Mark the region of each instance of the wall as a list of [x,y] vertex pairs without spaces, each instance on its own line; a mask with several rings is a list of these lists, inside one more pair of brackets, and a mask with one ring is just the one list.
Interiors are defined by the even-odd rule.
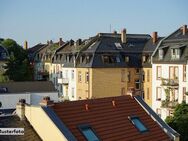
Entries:
[[[121,94],[121,89],[124,88],[125,88],[125,95],[127,91],[127,79],[126,75],[127,73],[127,69],[125,68],[94,68],[92,69],[91,86],[91,96],[96,98],[105,97],[116,96],[120,96]],[[124,70],[125,70],[125,82],[121,82],[121,71]]]
[[[152,105],[152,68],[143,68],[143,71],[145,75],[145,79],[143,83],[144,97],[145,102],[151,107]],[[147,73],[149,70],[149,79]]]
[[60,131],[55,125],[52,120],[48,117],[41,107],[27,106],[25,108],[25,115],[27,119],[30,123],[41,138],[42,140],[47,141],[55,141],[53,140],[60,141],[67,141],[67,140]]
[[25,99],[26,101],[26,103],[33,105],[38,105],[40,101],[41,101],[43,97],[48,96],[50,96],[51,100],[54,100],[56,103],[58,100],[58,93],[56,92],[46,92],[42,93],[28,93],[12,94],[0,94],[0,100],[2,104],[1,110],[2,109],[15,109],[16,107],[17,102],[21,99]]
[[16,105],[20,99],[25,99],[26,101],[26,103],[31,104],[30,94],[0,94],[0,100],[2,104],[2,107],[0,109],[15,109],[16,107]]

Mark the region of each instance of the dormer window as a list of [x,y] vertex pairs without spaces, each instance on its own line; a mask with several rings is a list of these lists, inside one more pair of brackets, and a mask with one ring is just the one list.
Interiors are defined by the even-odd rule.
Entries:
[[146,56],[142,56],[142,60],[144,64],[146,61]]
[[125,56],[125,62],[128,63],[129,61],[129,56]]
[[89,63],[90,61],[90,56],[86,56],[86,63]]
[[163,49],[159,49],[159,58],[160,60],[163,59],[164,54],[164,50]]
[[171,58],[174,59],[179,59],[180,57],[180,49],[178,48],[172,48],[171,51]]
[[110,63],[115,63],[114,57],[109,55],[103,55],[102,57],[103,63],[112,64]]

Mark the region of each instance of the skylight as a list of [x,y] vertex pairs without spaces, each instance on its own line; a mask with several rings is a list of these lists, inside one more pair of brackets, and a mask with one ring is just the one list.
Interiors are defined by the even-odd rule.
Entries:
[[148,131],[148,130],[139,118],[140,117],[133,116],[135,117],[129,117],[129,118],[134,126],[140,131],[138,132],[144,132]]
[[96,134],[94,133],[93,129],[89,126],[79,126],[79,128],[82,133],[88,141],[100,141]]
[[116,48],[118,49],[122,49],[122,47],[120,43],[115,43]]

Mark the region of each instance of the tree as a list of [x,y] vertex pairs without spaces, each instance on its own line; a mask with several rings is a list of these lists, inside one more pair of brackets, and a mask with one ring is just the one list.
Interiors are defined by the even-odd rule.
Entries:
[[32,80],[32,71],[30,67],[29,61],[28,60],[28,56],[26,50],[25,50],[13,40],[11,39],[7,39],[3,41],[2,42],[1,44],[8,50],[9,54],[9,58],[7,63],[5,67],[6,71],[5,70],[5,75],[8,76],[9,80],[18,81],[25,81]]
[[188,139],[188,103],[187,105],[185,101],[183,101],[182,104],[177,105],[174,112],[173,116],[168,116],[165,121],[166,121],[169,126],[170,126],[175,130],[181,135],[180,138],[183,141],[187,141]]

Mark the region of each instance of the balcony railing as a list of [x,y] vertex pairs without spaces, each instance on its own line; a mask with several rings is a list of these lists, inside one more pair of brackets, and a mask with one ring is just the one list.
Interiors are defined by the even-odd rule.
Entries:
[[161,103],[161,107],[164,108],[172,108],[172,109],[176,107],[178,105],[178,101],[173,101],[163,100]]
[[59,84],[63,84],[68,85],[69,81],[68,78],[58,78],[58,82]]
[[161,80],[162,80],[161,86],[168,86],[172,87],[175,86],[175,87],[179,86],[179,82],[178,79],[166,79],[162,78]]

